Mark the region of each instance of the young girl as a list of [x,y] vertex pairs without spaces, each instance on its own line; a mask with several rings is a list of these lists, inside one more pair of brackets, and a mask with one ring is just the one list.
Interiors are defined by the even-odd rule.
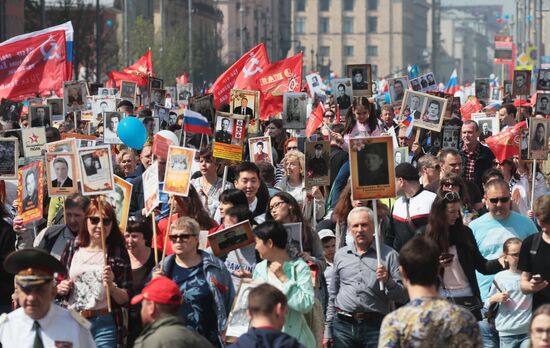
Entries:
[[495,321],[496,328],[499,333],[501,347],[511,347],[524,348],[529,347],[529,327],[532,309],[532,295],[523,294],[520,289],[521,272],[518,268],[518,260],[522,242],[517,238],[508,238],[503,245],[503,251],[505,255],[505,259],[508,269],[500,272],[496,274],[489,293],[489,297],[485,307],[487,307],[496,302],[500,303],[497,315]]

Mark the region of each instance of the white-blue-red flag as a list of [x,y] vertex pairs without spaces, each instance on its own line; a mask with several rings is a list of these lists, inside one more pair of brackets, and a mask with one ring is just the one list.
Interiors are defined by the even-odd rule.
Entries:
[[184,112],[184,116],[183,120],[184,126],[184,131],[187,132],[202,134],[206,134],[210,135],[212,134],[212,130],[208,121],[204,116],[197,112],[185,108]]
[[454,69],[452,73],[445,89],[445,93],[453,95],[458,91],[460,90],[460,86],[459,83],[456,69]]

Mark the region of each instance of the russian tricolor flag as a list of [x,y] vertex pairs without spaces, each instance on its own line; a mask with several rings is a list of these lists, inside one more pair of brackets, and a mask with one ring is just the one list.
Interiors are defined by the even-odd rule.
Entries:
[[451,75],[447,85],[445,89],[445,93],[453,95],[458,91],[460,90],[460,88],[456,69],[454,69]]
[[489,111],[498,111],[501,107],[501,102],[499,101],[494,101],[492,102],[484,108],[484,110]]
[[206,134],[210,135],[212,134],[212,130],[207,119],[199,113],[186,109],[185,108],[183,121],[184,125],[184,131],[187,132],[202,134]]
[[401,123],[401,127],[407,127],[407,129],[406,134],[409,138],[412,133],[414,121],[413,115],[409,115],[408,117],[404,119]]

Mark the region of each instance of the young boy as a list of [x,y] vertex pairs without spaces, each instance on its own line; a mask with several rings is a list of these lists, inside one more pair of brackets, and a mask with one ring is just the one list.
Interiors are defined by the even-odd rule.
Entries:
[[529,327],[532,309],[532,295],[527,295],[522,293],[520,288],[521,272],[518,268],[518,262],[522,241],[517,238],[509,238],[504,242],[503,249],[505,259],[508,269],[500,272],[495,275],[494,281],[490,289],[488,300],[486,303],[486,308],[495,303],[500,303],[495,321],[496,328],[499,333],[501,347],[515,347],[522,348],[529,347]]

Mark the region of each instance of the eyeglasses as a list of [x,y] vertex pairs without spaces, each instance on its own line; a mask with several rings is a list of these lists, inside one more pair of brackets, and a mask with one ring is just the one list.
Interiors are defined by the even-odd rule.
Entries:
[[497,204],[498,202],[505,203],[509,202],[510,198],[511,197],[497,197],[493,198],[489,198],[488,200],[493,204]]
[[113,221],[109,218],[105,218],[101,219],[100,217],[96,216],[89,216],[88,219],[92,225],[98,225],[102,219],[103,226],[104,225],[110,225],[112,222]]
[[328,118],[332,119],[336,117],[335,116],[334,114],[328,114],[324,115],[324,118]]
[[196,234],[172,234],[174,235],[169,235],[169,237],[172,242],[176,242],[179,239],[183,240],[187,240],[192,237],[196,236]]
[[459,184],[450,182],[448,181],[443,181],[442,183],[441,181],[441,186],[444,187],[459,187]]
[[287,203],[283,201],[280,201],[275,203],[269,207],[269,211],[272,211],[279,208],[281,205]]
[[548,336],[550,336],[550,329],[538,328],[536,328],[532,331],[534,331],[534,336],[541,337],[545,336],[543,335],[546,334]]
[[460,201],[460,197],[459,193],[450,191],[452,192],[447,192],[444,196],[444,198],[447,202],[452,203],[450,202],[455,202]]
[[296,146],[292,146],[294,147],[287,147],[287,149],[288,151],[293,150],[298,150],[298,147]]

